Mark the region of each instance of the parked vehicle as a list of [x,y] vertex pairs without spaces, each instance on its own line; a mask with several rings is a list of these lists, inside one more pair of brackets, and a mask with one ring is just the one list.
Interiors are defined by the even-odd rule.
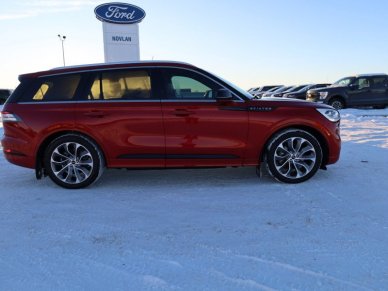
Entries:
[[285,94],[298,91],[302,89],[306,86],[308,85],[296,85],[298,86],[293,86],[287,90],[279,93],[274,93],[269,96],[270,97],[284,97]]
[[263,96],[264,94],[268,93],[272,93],[274,92],[281,87],[283,86],[276,86],[272,88],[267,91],[262,91],[258,93],[252,95],[255,97],[259,98]]
[[280,93],[282,93],[292,88],[294,86],[282,86],[278,88],[274,91],[270,92],[270,91],[266,92],[261,96],[263,97],[269,97],[274,94],[274,95]]
[[254,96],[262,92],[265,92],[270,90],[276,87],[278,87],[281,85],[267,85],[269,86],[265,86],[257,87],[250,90],[252,91],[248,91],[250,94]]
[[368,106],[372,106],[375,108],[385,108],[388,104],[388,83],[386,74],[367,74],[363,75],[360,75],[343,78],[339,80],[329,87],[325,88],[310,90],[307,93],[307,100],[328,104],[337,109],[342,109],[347,107]]
[[254,99],[249,93],[201,69],[185,63],[152,61],[115,64],[99,64],[60,68],[19,76],[20,84],[8,100],[1,113],[4,129],[2,144],[5,157],[9,162],[35,170],[37,179],[48,176],[57,184],[66,188],[80,188],[88,186],[99,178],[105,168],[175,168],[257,166],[265,162],[269,171],[277,180],[288,183],[299,183],[311,178],[319,169],[336,162],[340,155],[339,112],[327,105],[303,101],[283,99]]
[[4,104],[8,97],[11,95],[12,91],[8,89],[0,89],[0,105]]
[[285,93],[283,97],[288,98],[293,98],[297,99],[306,100],[307,96],[306,95],[308,90],[313,89],[320,88],[324,88],[329,86],[332,84],[323,83],[321,84],[311,84],[303,88],[298,91],[292,92],[286,94]]

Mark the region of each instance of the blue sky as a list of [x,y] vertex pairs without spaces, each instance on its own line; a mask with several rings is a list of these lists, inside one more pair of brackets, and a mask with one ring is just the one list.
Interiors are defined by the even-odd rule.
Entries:
[[[290,84],[317,82],[332,82],[344,76],[359,73],[388,72],[388,0],[364,1],[334,1],[280,0],[276,1],[248,0],[235,1],[207,0],[186,1],[178,0],[134,0],[128,2],[143,8],[147,14],[140,26],[141,58],[186,61],[224,77],[244,88],[268,84]],[[0,0],[0,88],[13,88],[18,84],[17,76],[22,73],[62,66],[61,46],[57,34],[67,35],[65,44],[66,62],[70,65],[103,62],[102,24],[95,18],[93,10],[99,4],[111,1],[77,0],[30,0],[8,1]]]

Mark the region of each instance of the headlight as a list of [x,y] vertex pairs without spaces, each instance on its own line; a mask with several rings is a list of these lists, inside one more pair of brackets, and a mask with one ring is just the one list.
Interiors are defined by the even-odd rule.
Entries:
[[320,92],[319,95],[319,99],[322,100],[326,98],[328,94],[328,92]]
[[340,115],[339,111],[338,111],[334,109],[317,108],[317,112],[318,111],[329,120],[333,122],[336,122],[340,120]]

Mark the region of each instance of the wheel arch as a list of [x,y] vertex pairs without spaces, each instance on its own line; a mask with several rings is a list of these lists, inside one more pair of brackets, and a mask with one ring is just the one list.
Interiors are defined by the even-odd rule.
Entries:
[[337,99],[343,102],[345,108],[348,105],[346,99],[343,95],[338,94],[334,94],[336,95],[330,96],[331,97],[327,100],[327,104],[329,104],[332,100]]
[[286,126],[276,130],[276,131],[272,132],[266,140],[266,141],[263,147],[259,156],[259,161],[261,162],[265,161],[265,155],[267,151],[269,145],[274,137],[280,133],[289,130],[302,130],[307,132],[314,136],[318,141],[320,144],[322,148],[322,163],[321,168],[326,166],[328,161],[329,155],[329,148],[328,143],[323,134],[316,129],[310,126],[306,125],[297,125],[291,126],[293,125],[289,126]]
[[52,133],[44,138],[40,144],[37,151],[36,152],[35,166],[36,176],[37,180],[42,178],[42,176],[46,176],[46,173],[44,171],[44,162],[43,164],[44,157],[44,153],[49,144],[55,139],[68,134],[73,134],[82,136],[90,140],[97,146],[100,151],[101,152],[104,163],[106,164],[106,157],[105,153],[103,149],[95,139],[89,135],[77,130],[62,130],[64,131],[60,131]]

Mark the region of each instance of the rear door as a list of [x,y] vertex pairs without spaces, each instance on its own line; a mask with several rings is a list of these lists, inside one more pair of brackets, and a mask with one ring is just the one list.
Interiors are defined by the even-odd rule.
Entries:
[[383,76],[377,76],[371,78],[371,89],[370,100],[369,100],[371,105],[381,105],[388,104],[387,87],[387,77]]
[[232,100],[220,102],[215,99],[216,91],[223,87],[218,82],[198,72],[184,69],[164,69],[163,73],[165,88],[162,100],[162,107],[166,140],[166,167],[173,167],[241,165],[245,152],[248,128],[248,114],[243,100],[236,96]]
[[160,99],[154,84],[153,71],[149,69],[143,68],[141,69],[124,69],[109,71],[105,71],[91,75],[89,83],[86,87],[83,100],[79,101],[76,107],[76,126],[80,131],[85,132],[95,138],[103,149],[107,157],[108,167],[165,167],[165,146]]
[[[17,114],[25,124],[29,127],[26,131],[29,135],[23,138],[30,141],[31,146],[38,145],[50,134],[71,128],[74,128],[75,118],[74,107],[75,109],[75,101],[81,89],[84,77],[77,72],[76,74],[71,74],[48,76],[43,76],[36,79],[28,80],[23,80],[27,87],[22,87],[20,99],[16,100],[18,104],[10,103],[7,108],[12,111],[13,106],[17,107]],[[38,151],[36,147],[32,152]],[[29,129],[32,132],[28,133]]]

